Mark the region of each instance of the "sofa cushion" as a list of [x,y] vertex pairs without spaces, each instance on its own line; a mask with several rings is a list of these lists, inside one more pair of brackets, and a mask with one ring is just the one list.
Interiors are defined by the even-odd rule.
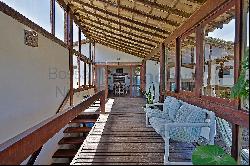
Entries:
[[176,114],[179,109],[181,105],[181,104],[177,99],[173,98],[171,98],[171,102],[170,100],[166,105],[167,112],[169,116],[171,119],[172,120],[174,121],[175,119]]
[[149,121],[151,125],[155,130],[158,134],[160,134],[164,139],[165,135],[165,124],[168,123],[172,123],[173,121],[169,119],[157,118],[158,117],[153,117],[149,119]]
[[161,118],[162,116],[162,111],[158,110],[160,109],[154,109],[148,108],[144,111],[146,111],[148,118],[156,117]]
[[[178,123],[200,123],[205,122],[206,118],[206,113],[200,108],[189,104],[186,104],[182,105],[178,112],[176,116],[175,122]],[[184,142],[194,142],[198,140],[200,136],[201,131],[201,127],[174,127],[170,129],[170,137],[174,140]]]

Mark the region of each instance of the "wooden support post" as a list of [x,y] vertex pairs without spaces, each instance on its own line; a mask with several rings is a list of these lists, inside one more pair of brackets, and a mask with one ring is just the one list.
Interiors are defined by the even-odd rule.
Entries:
[[55,0],[50,0],[50,18],[51,32],[54,36],[55,34]]
[[204,55],[204,39],[205,35],[204,34],[204,29],[201,25],[197,27],[196,32],[196,60],[195,77],[195,94],[197,97],[201,97],[202,93],[203,77]]
[[[89,80],[87,81],[89,81],[89,85],[93,84],[91,82],[92,79],[91,78],[91,71],[92,73],[91,68],[91,62],[89,65],[89,74],[88,72],[89,76]],[[89,59],[92,60],[92,47],[91,49],[92,45],[90,41],[89,46]]]
[[87,81],[87,76],[86,78],[87,74],[86,71],[87,67],[86,66],[86,62],[84,62],[84,84],[86,87]]
[[181,41],[179,37],[177,38],[176,39],[176,60],[175,75],[175,92],[178,93],[179,93],[180,89],[180,74],[181,66],[180,62],[181,54]]
[[74,93],[73,88],[73,21],[69,12],[69,7],[67,7],[67,39],[68,43],[67,41],[69,52],[69,63],[70,79],[70,106],[74,105],[73,104],[73,97]]
[[164,98],[165,84],[165,69],[166,71],[165,66],[165,45],[166,44],[162,43],[160,49],[161,47],[160,52],[160,97],[159,101],[162,102],[164,102]]
[[146,62],[144,59],[142,62],[140,76],[141,74],[141,91],[144,92],[146,91]]
[[132,97],[133,83],[133,77],[132,70],[132,66],[130,64],[130,97]]
[[[244,4],[244,0],[235,0],[235,27],[235,36],[234,63],[234,82],[236,83],[240,75],[241,68],[240,64],[245,50],[246,44],[247,39],[245,34],[247,33],[247,14],[246,16],[247,10],[247,6],[248,5]],[[233,124],[232,129],[232,145],[231,154],[240,165],[241,159],[241,152],[242,144],[241,146],[242,138],[242,129],[239,125]],[[238,109],[241,109],[241,100],[239,97],[238,102]]]
[[105,92],[103,91],[102,95],[100,97],[100,111],[101,113],[105,113],[105,102],[106,104]]
[[107,99],[108,95],[108,65],[106,65],[105,68],[105,99]]
[[[81,60],[80,62],[80,56],[78,56],[78,77],[79,89],[81,86],[81,82],[80,84],[81,80],[81,75],[80,64]],[[79,41],[78,39],[79,48],[78,46],[79,49],[78,50],[81,55],[81,30],[79,27],[78,32],[78,37]]]

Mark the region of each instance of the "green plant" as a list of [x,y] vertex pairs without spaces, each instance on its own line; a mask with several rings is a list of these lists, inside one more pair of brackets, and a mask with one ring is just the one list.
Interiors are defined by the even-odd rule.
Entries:
[[153,97],[151,93],[151,87],[150,85],[148,92],[145,93],[147,104],[153,104]]
[[225,153],[223,149],[220,147],[216,145],[206,145],[204,146],[198,146],[194,151],[192,154],[192,161],[193,165],[237,165],[237,163],[229,154]]
[[233,87],[232,89],[231,98],[238,98],[248,99],[249,97],[249,65],[249,48],[247,48],[245,54],[242,64],[242,67],[240,75],[237,82],[236,83]]

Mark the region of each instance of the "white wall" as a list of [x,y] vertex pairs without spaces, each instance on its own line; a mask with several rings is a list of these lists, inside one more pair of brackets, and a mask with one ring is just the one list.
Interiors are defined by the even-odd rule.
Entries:
[[[67,49],[39,34],[38,35],[39,39],[38,48],[29,47],[24,44],[24,29],[29,29],[29,28],[6,15],[0,12],[0,30],[0,80],[0,143],[2,143],[31,127],[48,118],[55,114],[64,97],[60,92],[65,90],[66,93],[69,88],[69,80],[66,76],[68,72],[68,51]],[[56,74],[53,72],[57,71]]]
[[146,62],[146,91],[148,92],[150,85],[151,87],[151,91],[153,94],[153,83],[155,87],[155,100],[156,102],[159,101],[159,91],[160,75],[160,63],[155,62],[157,61],[152,61],[150,60]]

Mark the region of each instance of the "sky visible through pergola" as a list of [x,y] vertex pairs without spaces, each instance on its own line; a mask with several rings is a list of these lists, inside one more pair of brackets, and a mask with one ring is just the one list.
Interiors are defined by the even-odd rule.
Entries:
[[[0,0],[16,10],[28,18],[42,27],[46,30],[50,32],[51,29],[50,24],[50,0]],[[217,29],[212,32],[208,33],[208,37],[218,38],[227,41],[234,41],[235,33],[235,18],[228,23],[229,24],[224,24],[222,29]],[[64,20],[64,14],[62,10],[57,10],[58,8],[58,4],[56,7],[56,11],[55,15],[56,19],[56,35],[59,39],[63,40],[64,38],[64,26],[63,22]],[[75,42],[78,37],[78,29],[75,25],[74,28],[74,32],[73,36]],[[249,30],[249,11],[248,14],[248,24],[247,22],[248,27],[247,29]],[[248,31],[247,35],[247,39],[249,39],[249,31]],[[249,40],[247,40],[247,46],[249,46]]]

